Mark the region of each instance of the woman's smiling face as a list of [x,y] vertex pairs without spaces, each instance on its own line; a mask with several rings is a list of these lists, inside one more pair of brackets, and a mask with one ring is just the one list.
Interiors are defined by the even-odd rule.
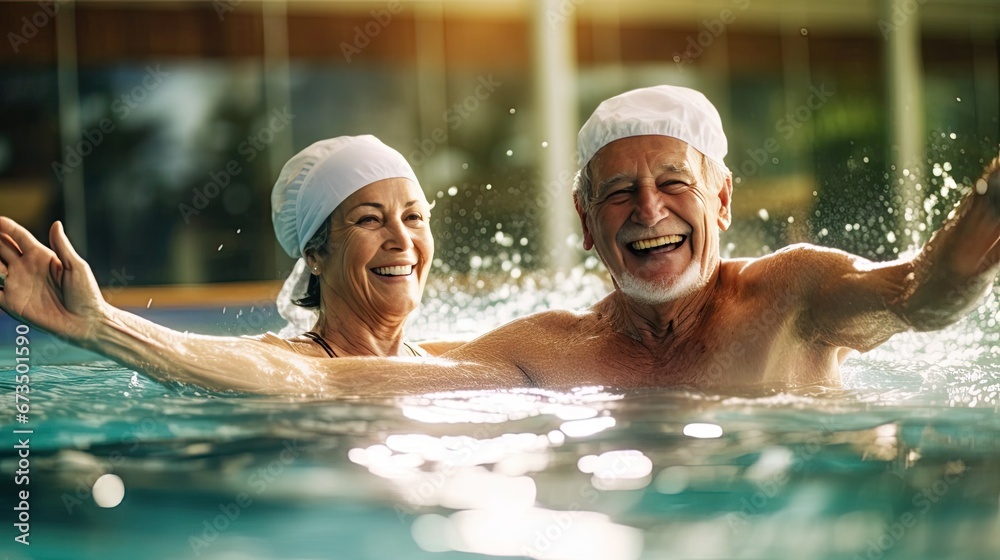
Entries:
[[309,255],[309,267],[318,267],[321,280],[321,291],[324,309],[335,299],[339,299],[361,316],[395,320],[405,319],[420,303],[434,253],[434,244],[428,223],[430,207],[420,186],[405,178],[391,178],[370,184],[351,195],[333,212],[331,219],[330,242],[325,256]]

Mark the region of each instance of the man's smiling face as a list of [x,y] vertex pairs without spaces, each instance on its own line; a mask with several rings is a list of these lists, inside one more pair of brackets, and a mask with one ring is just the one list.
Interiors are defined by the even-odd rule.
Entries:
[[708,162],[699,152],[681,140],[664,136],[638,136],[619,139],[601,148],[590,162],[593,191],[588,210],[578,204],[584,235],[585,249],[594,247],[608,269],[617,287],[630,297],[650,304],[663,303],[692,293],[707,284],[719,260],[719,232],[729,226],[731,183],[727,177],[721,184],[706,184],[704,167]]

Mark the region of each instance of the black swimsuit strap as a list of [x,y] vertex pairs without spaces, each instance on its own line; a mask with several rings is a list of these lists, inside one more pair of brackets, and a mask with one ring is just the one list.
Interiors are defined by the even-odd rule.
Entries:
[[321,336],[314,332],[310,331],[302,335],[312,340],[321,346],[325,350],[329,357],[336,358],[337,356],[336,354],[325,340]]

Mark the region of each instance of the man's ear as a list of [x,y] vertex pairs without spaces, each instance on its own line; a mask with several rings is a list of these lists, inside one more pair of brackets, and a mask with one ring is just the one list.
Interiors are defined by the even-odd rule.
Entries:
[[732,176],[727,173],[724,183],[720,189],[719,195],[720,208],[718,222],[720,230],[726,231],[732,223],[732,211],[731,207],[733,186],[732,185]]
[[579,191],[573,193],[574,204],[580,220],[583,233],[583,248],[588,251],[594,247],[593,238],[587,222],[587,216],[583,208],[580,198]]

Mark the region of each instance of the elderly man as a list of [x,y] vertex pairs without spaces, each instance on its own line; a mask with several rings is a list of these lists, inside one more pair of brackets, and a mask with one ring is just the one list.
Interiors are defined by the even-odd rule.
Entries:
[[723,161],[728,147],[718,113],[702,94],[686,88],[662,86],[626,92],[601,104],[579,133],[581,169],[574,195],[587,249],[594,248],[612,275],[615,291],[583,311],[547,311],[516,320],[436,359],[308,358],[245,339],[194,336],[173,332],[104,304],[85,262],[75,253],[58,225],[52,231],[54,254],[9,220],[0,220],[1,240],[19,247],[16,256],[8,246],[3,253],[5,267],[20,260],[24,274],[48,278],[47,287],[31,295],[33,304],[13,307],[6,295],[0,298],[2,308],[158,378],[254,392],[333,395],[402,393],[455,389],[531,386],[558,388],[585,385],[624,387],[667,386],[715,387],[839,382],[839,366],[850,350],[869,350],[901,331],[938,329],[958,319],[990,288],[1000,266],[1000,158],[994,160],[949,221],[914,259],[877,264],[840,251],[805,245],[794,246],[762,258],[721,260],[718,235],[730,225],[732,182]]

